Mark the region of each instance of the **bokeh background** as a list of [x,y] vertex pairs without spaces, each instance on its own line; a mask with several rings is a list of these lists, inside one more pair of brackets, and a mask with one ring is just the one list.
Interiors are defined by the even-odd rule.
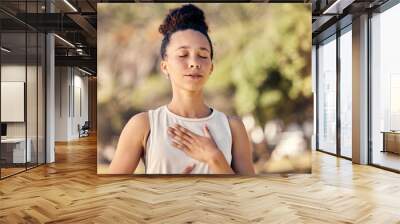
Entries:
[[[205,87],[206,103],[227,114],[241,116],[254,148],[253,155],[256,174],[298,172],[311,172],[311,136],[313,132],[313,105],[311,71],[311,4],[223,3],[197,4],[204,11],[210,30],[210,36],[214,45],[214,71]],[[168,103],[172,96],[170,82],[161,75],[159,67],[160,59],[159,52],[162,36],[158,31],[158,27],[169,10],[182,4],[126,3],[100,3],[98,7],[98,174],[107,173],[107,168],[113,157],[120,133],[128,120],[137,113],[158,107]],[[142,162],[134,173],[145,173]]]

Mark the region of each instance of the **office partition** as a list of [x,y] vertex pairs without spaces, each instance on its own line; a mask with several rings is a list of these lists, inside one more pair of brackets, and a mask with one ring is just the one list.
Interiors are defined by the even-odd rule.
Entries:
[[8,23],[0,22],[0,40],[1,52],[0,61],[1,103],[0,108],[1,112],[0,119],[2,126],[5,130],[1,140],[0,149],[0,178],[2,179],[15,174],[37,166],[45,162],[45,71],[45,34],[39,30],[20,20],[13,14],[7,13],[6,8],[11,6],[16,7],[19,16],[25,16],[29,13],[38,13],[44,10],[41,7],[43,1],[21,1],[16,5],[9,5],[5,2],[0,3],[1,10],[0,15],[1,21],[9,21]]

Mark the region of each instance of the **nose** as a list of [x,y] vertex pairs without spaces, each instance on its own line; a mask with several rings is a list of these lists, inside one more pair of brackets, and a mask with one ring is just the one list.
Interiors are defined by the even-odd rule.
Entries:
[[192,59],[189,63],[189,67],[192,68],[200,69],[200,64],[196,61],[198,60]]

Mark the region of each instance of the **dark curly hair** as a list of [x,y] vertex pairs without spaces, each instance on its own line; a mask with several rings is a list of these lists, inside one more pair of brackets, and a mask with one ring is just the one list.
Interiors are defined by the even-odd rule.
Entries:
[[159,27],[159,32],[164,35],[161,45],[160,54],[163,60],[165,58],[166,52],[166,48],[168,45],[172,34],[178,31],[184,31],[182,30],[192,29],[201,33],[205,35],[210,45],[211,51],[211,60],[213,57],[213,49],[211,40],[208,34],[208,26],[205,20],[204,14],[202,10],[192,4],[186,4],[178,8],[171,9],[169,13],[165,18],[163,22]]

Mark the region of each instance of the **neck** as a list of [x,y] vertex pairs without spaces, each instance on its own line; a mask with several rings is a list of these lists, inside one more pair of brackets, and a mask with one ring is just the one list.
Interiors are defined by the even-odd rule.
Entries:
[[210,114],[210,110],[208,106],[204,102],[204,100],[202,91],[191,92],[185,91],[173,91],[173,97],[171,101],[167,106],[170,111],[180,116],[191,118],[197,118],[206,117]]

